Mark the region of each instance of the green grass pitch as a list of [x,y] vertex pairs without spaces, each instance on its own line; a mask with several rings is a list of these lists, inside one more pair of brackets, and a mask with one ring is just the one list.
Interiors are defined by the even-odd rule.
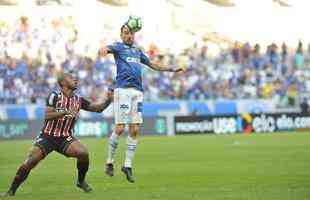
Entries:
[[[133,184],[127,182],[120,170],[124,155],[125,139],[121,140],[117,154],[115,177],[107,177],[104,173],[104,164],[106,156],[107,139],[81,139],[82,143],[86,144],[90,152],[91,164],[87,179],[94,189],[93,193],[87,194],[82,192],[74,185],[76,178],[75,160],[66,158],[55,152],[50,155],[35,168],[17,193],[15,197],[7,199],[26,200],[100,200],[104,199],[113,200],[238,200],[310,200],[310,133],[287,133],[240,135],[196,135],[169,137],[140,137],[134,164],[134,174],[137,182]],[[17,168],[25,158],[33,141],[0,141],[0,192],[6,191]]]

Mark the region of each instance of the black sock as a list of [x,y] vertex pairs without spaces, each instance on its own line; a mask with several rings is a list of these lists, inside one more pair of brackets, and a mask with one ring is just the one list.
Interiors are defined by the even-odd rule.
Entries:
[[77,163],[78,175],[78,181],[79,183],[83,183],[87,172],[89,167],[89,161],[79,161],[78,159]]
[[28,176],[30,172],[30,169],[24,164],[22,165],[21,165],[17,172],[15,177],[11,185],[10,190],[14,195],[16,191],[21,184],[25,181]]

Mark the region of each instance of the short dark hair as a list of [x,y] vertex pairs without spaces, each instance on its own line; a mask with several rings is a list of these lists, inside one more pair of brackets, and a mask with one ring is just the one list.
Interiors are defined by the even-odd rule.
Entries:
[[128,27],[126,23],[122,25],[120,31],[122,32],[125,27]]
[[69,70],[69,71],[60,72],[57,77],[57,81],[60,87],[62,87],[62,84],[61,83],[67,75],[71,75],[76,74],[73,70]]
[[127,23],[126,23],[122,25],[120,30],[122,34],[123,29],[126,27],[128,28],[130,32],[134,33],[130,28]]
[[59,86],[62,87],[62,83],[60,83],[64,80],[65,76],[65,73],[61,72],[60,72],[57,77],[57,81]]

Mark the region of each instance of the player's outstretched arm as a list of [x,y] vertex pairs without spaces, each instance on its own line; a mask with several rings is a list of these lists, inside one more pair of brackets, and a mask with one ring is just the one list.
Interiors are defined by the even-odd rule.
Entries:
[[101,112],[105,110],[111,103],[113,100],[113,92],[109,91],[107,94],[107,97],[104,102],[100,103],[92,103],[92,102],[90,103],[86,106],[85,106],[84,110],[92,112]]
[[108,46],[105,46],[101,48],[100,51],[100,52],[102,56],[107,56],[105,55],[109,54],[113,52]]
[[185,68],[181,67],[168,67],[163,65],[159,63],[154,62],[150,62],[148,66],[153,69],[159,71],[175,72],[185,72]]

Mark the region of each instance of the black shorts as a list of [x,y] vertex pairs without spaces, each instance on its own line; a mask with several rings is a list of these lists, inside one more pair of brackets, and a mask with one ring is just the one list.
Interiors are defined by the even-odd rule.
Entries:
[[71,143],[77,140],[77,139],[72,136],[66,137],[57,137],[41,134],[35,139],[34,146],[35,146],[39,147],[42,151],[44,155],[45,156],[46,156],[54,150],[66,156],[66,151]]

